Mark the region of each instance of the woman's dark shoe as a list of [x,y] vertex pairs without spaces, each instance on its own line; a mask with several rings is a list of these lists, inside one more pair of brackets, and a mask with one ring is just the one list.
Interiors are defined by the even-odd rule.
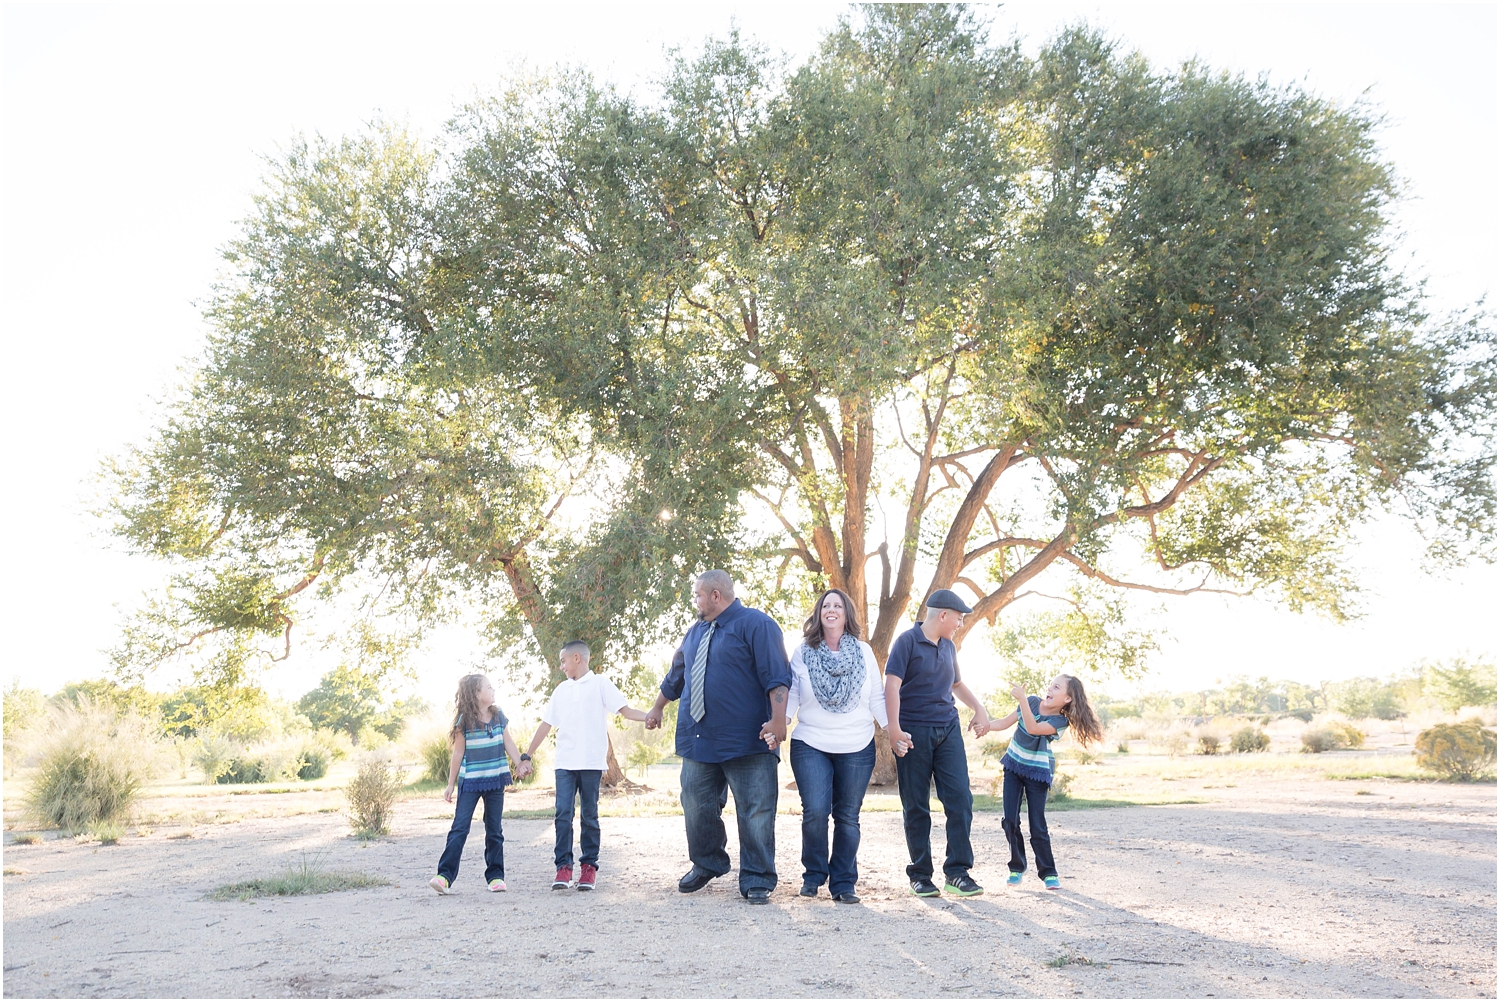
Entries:
[[690,871],[679,880],[679,891],[683,893],[692,893],[700,890],[719,875],[694,866]]
[[852,905],[859,904],[861,900],[854,892],[850,891],[833,895],[833,899],[836,903]]
[[920,897],[934,897],[940,894],[939,888],[929,879],[924,878],[911,881],[911,889],[913,894]]
[[818,893],[818,885],[810,884],[803,884],[799,892],[800,896],[807,897],[816,897]]

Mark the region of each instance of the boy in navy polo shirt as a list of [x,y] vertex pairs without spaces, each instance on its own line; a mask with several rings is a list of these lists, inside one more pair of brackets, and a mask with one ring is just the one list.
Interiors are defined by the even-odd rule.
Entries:
[[911,863],[906,869],[913,893],[926,898],[941,893],[933,881],[929,792],[934,782],[946,817],[945,890],[960,896],[975,896],[984,891],[968,874],[974,863],[970,834],[972,802],[963,737],[954,698],[955,694],[976,713],[970,726],[980,735],[988,728],[989,717],[981,702],[961,680],[952,639],[971,610],[952,590],[940,589],[927,598],[927,617],[894,641],[885,668],[885,685],[890,737],[895,755],[906,837]]

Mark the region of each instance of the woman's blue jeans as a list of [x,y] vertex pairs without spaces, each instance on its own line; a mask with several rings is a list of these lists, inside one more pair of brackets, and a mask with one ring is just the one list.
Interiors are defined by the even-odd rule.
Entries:
[[[802,805],[802,856],[804,885],[821,886],[827,882],[833,895],[853,892],[857,879],[857,853],[860,841],[859,815],[876,759],[875,745],[873,739],[865,749],[849,753],[827,753],[793,737],[790,743],[790,759]],[[830,815],[834,828],[831,852],[828,837]]]
[[470,830],[474,810],[481,800],[484,805],[485,849],[485,882],[504,878],[503,841],[501,822],[503,811],[504,788],[474,792],[461,789],[457,793],[454,818],[438,868],[438,873],[451,884],[455,881],[464,847]]

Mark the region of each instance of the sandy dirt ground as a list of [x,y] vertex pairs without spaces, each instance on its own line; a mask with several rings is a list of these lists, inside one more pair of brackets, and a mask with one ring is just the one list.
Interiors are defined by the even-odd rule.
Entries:
[[[786,997],[911,996],[1494,997],[1496,992],[1496,803],[1494,786],[1284,778],[1213,790],[1211,803],[1067,811],[1050,817],[1064,889],[1048,893],[1031,874],[1019,891],[1005,888],[1005,841],[997,813],[977,815],[974,836],[982,898],[919,900],[907,893],[899,813],[865,814],[859,907],[799,898],[799,817],[778,817],[779,887],[768,908],[743,903],[731,875],[688,897],[674,888],[686,866],[681,817],[606,817],[599,891],[550,891],[552,824],[544,819],[506,819],[507,894],[484,890],[478,819],[453,896],[439,897],[427,888],[448,825],[436,796],[404,801],[390,839],[359,843],[335,812],[258,818],[186,829],[166,826],[106,848],[62,839],[4,848],[4,996],[9,997],[257,996]],[[204,894],[225,883],[273,874],[304,859],[385,877],[391,886],[316,896],[215,902]]]

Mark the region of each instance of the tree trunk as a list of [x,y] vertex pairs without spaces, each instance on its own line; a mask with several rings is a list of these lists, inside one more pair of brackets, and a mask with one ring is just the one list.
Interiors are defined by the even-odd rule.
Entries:
[[885,730],[877,727],[875,739],[876,749],[876,761],[869,785],[887,787],[896,785],[896,774],[895,757],[893,753]]
[[607,736],[607,767],[601,781],[601,787],[613,787],[625,780],[625,775],[617,760],[611,739]]

